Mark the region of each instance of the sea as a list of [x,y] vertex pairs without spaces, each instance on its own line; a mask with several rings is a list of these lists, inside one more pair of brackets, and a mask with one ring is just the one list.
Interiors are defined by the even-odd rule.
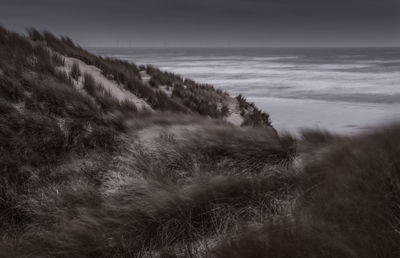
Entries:
[[400,121],[400,48],[100,48],[89,48],[89,51],[99,55],[121,59],[141,65],[148,64],[156,66],[163,70],[172,72],[201,83],[206,83],[226,91],[233,96],[241,94],[254,103],[262,110],[269,113],[273,126],[281,132],[299,133],[305,129],[327,130],[340,134],[351,134],[369,131],[380,125]]

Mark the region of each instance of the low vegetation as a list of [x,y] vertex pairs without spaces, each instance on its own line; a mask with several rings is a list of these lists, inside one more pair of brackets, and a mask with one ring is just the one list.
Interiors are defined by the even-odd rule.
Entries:
[[[322,131],[304,130],[299,137],[277,133],[270,125],[269,117],[240,95],[235,99],[209,85],[202,85],[151,66],[139,66],[122,61],[94,56],[67,38],[58,38],[47,32],[29,31],[29,38],[0,28],[0,212],[0,257],[294,257],[400,257],[400,225],[400,177],[400,125],[391,125],[360,136],[341,136]],[[99,68],[105,77],[149,104],[154,110],[140,110],[129,100],[120,101],[76,62],[67,67],[68,56]],[[231,125],[224,120],[230,113],[232,103],[237,104],[244,119],[243,127]],[[150,76],[149,82],[142,79],[143,74]]]
[[240,94],[236,98],[238,102],[242,117],[244,117],[244,120],[243,125],[248,126],[260,126],[262,127],[267,125],[271,125],[271,122],[269,118],[269,115],[263,112],[256,107],[254,103],[251,103],[247,102],[245,98]]
[[70,75],[74,80],[78,80],[81,75],[81,72],[79,66],[76,62],[74,62],[71,69]]
[[216,250],[216,257],[374,257],[396,257],[400,255],[400,249],[398,245],[400,239],[399,228],[400,208],[398,199],[400,188],[399,180],[400,170],[399,125],[392,125],[367,134],[350,138],[341,138],[331,141],[336,137],[323,132],[307,131],[304,136],[307,146],[310,139],[313,144],[318,143],[319,147],[313,150],[314,157],[308,159],[302,171],[298,183],[299,196],[290,218],[284,218],[270,223],[266,223],[264,227],[256,231],[249,231],[237,237],[224,242]]

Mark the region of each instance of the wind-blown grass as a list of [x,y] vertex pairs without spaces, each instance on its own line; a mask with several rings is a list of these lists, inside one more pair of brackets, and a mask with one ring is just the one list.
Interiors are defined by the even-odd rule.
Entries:
[[[178,257],[400,257],[400,198],[400,125],[387,126],[367,134],[344,137],[321,131],[305,130],[298,139],[288,134],[279,135],[270,125],[269,117],[239,95],[234,101],[226,93],[150,66],[141,67],[122,61],[94,56],[67,38],[58,38],[47,32],[29,31],[29,39],[0,27],[0,196],[0,257],[150,257],[167,255]],[[55,68],[65,65],[62,56],[75,57],[102,70],[105,77],[114,81],[151,105],[156,112],[138,111],[132,101],[118,101],[88,74],[79,75],[77,65],[69,75]],[[235,100],[238,104],[247,127],[235,127],[223,121]],[[150,85],[141,80],[140,70],[151,76]],[[160,90],[161,86],[170,87],[170,95]]]
[[216,257],[360,257],[398,257],[400,253],[399,243],[400,239],[399,229],[400,207],[398,197],[400,193],[400,170],[399,125],[394,125],[375,130],[375,132],[351,138],[341,138],[333,142],[331,136],[325,132],[305,132],[304,139],[311,139],[313,143],[319,142],[325,144],[324,148],[314,153],[315,157],[308,160],[301,175],[299,186],[299,198],[293,212],[293,218],[289,220],[271,223],[267,223],[265,228],[259,231],[246,234],[225,243],[216,249]]
[[73,79],[78,80],[81,75],[81,73],[78,63],[74,62],[71,68],[71,70],[70,74]]

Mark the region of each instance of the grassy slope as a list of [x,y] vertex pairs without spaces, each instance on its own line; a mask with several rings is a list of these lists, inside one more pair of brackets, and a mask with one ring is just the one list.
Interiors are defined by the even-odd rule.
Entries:
[[[134,64],[115,59],[98,57],[77,46],[69,38],[63,38],[59,39],[47,32],[41,33],[33,29],[29,33],[31,39],[37,42],[42,42],[55,51],[65,56],[77,58],[88,64],[100,68],[104,75],[108,78],[112,79],[137,96],[147,101],[151,107],[157,110],[185,113],[194,113],[215,118],[223,118],[229,111],[227,105],[229,96],[223,91],[214,89],[214,87],[210,85],[199,84],[191,80],[184,79],[180,76],[168,72],[164,72],[152,66],[146,66],[138,67]],[[270,126],[269,116],[241,98],[241,107],[245,120],[245,124],[261,126]],[[150,77],[149,83],[144,82],[141,77],[140,71],[146,72]],[[171,91],[171,97],[159,88],[166,87]]]
[[[2,239],[0,253],[7,256],[109,257],[113,255],[125,257],[171,248],[186,246],[187,251],[197,250],[196,243],[217,237],[235,228],[239,221],[264,220],[264,215],[279,212],[274,200],[287,197],[286,185],[291,184],[291,176],[279,173],[280,168],[289,162],[292,149],[287,142],[279,138],[269,125],[268,116],[253,122],[261,128],[237,128],[220,120],[224,115],[223,102],[230,96],[207,85],[200,85],[152,67],[140,68],[125,62],[97,57],[76,46],[68,38],[56,39],[53,35],[32,30],[29,38],[0,29],[0,121],[1,153],[0,160],[2,189],[0,193],[1,219],[0,230]],[[132,104],[121,103],[108,94],[87,75],[82,74],[76,66],[67,74],[56,68],[64,65],[63,56],[73,57],[100,68],[104,75],[149,103],[154,109],[165,113],[138,111]],[[157,83],[174,88],[170,97],[156,90]],[[153,132],[155,137],[150,145],[138,136],[143,132]],[[140,69],[145,69],[152,79],[151,84],[145,84],[140,76]],[[82,78],[84,88],[75,87]],[[175,126],[180,126],[181,133],[176,134]],[[283,195],[271,194],[281,190]],[[226,216],[230,216],[232,221],[226,222]]]
[[[225,93],[149,66],[139,67],[122,61],[97,57],[80,48],[67,38],[57,39],[52,35],[31,30],[29,38],[0,29],[0,213],[0,257],[399,257],[399,187],[400,126],[387,127],[372,133],[351,138],[336,136],[325,132],[307,131],[297,140],[288,135],[280,137],[270,126],[269,117],[238,95],[237,101],[244,118],[244,124],[252,127],[236,127],[222,121],[228,110],[223,106],[231,100]],[[55,68],[64,65],[63,56],[73,57],[100,68],[104,75],[147,102],[156,112],[139,111],[130,103],[120,103],[75,66],[68,75]],[[141,78],[144,73],[150,75],[149,84]],[[169,88],[171,95],[164,93],[160,88]],[[77,88],[78,81],[82,81],[82,89]]]
[[297,187],[299,196],[296,203],[293,207],[291,216],[267,224],[261,229],[243,234],[220,245],[216,251],[216,257],[338,257],[400,257],[400,223],[400,203],[399,199],[400,191],[400,125],[393,125],[378,129],[374,132],[350,138],[331,135],[325,132],[308,131],[304,133],[303,154],[308,157],[302,168]]

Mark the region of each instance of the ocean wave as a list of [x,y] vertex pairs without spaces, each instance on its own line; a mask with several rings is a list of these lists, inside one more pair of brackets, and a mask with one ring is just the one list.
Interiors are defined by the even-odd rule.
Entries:
[[163,70],[170,71],[203,83],[212,84],[234,95],[241,93],[249,97],[261,96],[266,97],[312,99],[335,101],[385,103],[400,103],[400,49],[358,49],[314,50],[310,49],[288,50],[286,54],[284,50],[259,49],[261,50],[249,49],[234,50],[226,49],[188,49],[180,50],[162,49],[158,50],[150,49],[125,49],[111,50],[102,49],[101,54],[141,64],[151,64],[159,67]]

